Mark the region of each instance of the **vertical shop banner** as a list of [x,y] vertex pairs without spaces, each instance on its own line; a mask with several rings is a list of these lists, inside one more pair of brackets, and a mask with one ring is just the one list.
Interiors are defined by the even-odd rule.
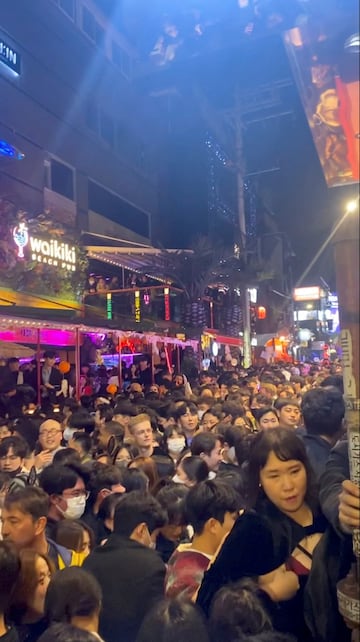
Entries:
[[135,321],[136,323],[140,323],[141,319],[141,309],[140,292],[141,291],[137,290],[135,292]]
[[359,179],[359,158],[360,132],[359,94],[360,90],[359,75],[359,34],[353,20],[344,20],[344,24],[335,25],[329,21],[324,23],[310,22],[299,28],[295,28],[286,32],[284,37],[286,46],[302,101],[326,181],[329,187],[357,183]]
[[164,299],[165,317],[165,321],[170,321],[171,317],[170,306],[170,291],[168,287],[164,288]]

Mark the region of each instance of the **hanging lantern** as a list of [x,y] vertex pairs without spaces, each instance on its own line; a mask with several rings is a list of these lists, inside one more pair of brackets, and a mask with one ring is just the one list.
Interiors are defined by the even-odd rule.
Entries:
[[259,306],[257,310],[257,317],[259,320],[263,320],[266,319],[267,313],[266,308],[263,306]]

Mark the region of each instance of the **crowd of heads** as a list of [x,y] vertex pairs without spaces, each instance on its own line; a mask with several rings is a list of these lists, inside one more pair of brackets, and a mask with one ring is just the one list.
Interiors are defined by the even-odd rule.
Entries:
[[[80,568],[81,562],[116,536],[155,550],[167,566],[164,599],[148,612],[135,633],[137,642],[188,640],[202,642],[274,641],[289,639],[274,631],[271,619],[263,604],[255,581],[245,580],[222,588],[214,598],[209,624],[193,603],[203,575],[211,559],[243,511],[257,509],[264,498],[285,514],[292,515],[305,500],[310,506],[316,506],[318,471],[309,458],[311,452],[304,436],[325,440],[331,448],[343,434],[344,406],[340,365],[329,367],[313,366],[306,375],[294,374],[289,366],[269,366],[260,370],[200,373],[190,386],[182,376],[169,377],[167,386],[131,385],[117,394],[85,395],[78,400],[63,397],[61,404],[38,406],[29,414],[27,404],[19,406],[16,416],[0,418],[0,498],[2,537],[0,544],[0,608],[5,626],[28,627],[40,622],[35,638],[42,642],[95,640],[105,599],[100,584],[88,570]],[[180,553],[198,552],[202,557],[192,580],[178,572]],[[296,505],[280,493],[278,480],[291,474],[296,475]]]

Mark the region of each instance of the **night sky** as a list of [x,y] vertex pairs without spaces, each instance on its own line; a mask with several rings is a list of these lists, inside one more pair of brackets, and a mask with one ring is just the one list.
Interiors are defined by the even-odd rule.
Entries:
[[[232,42],[225,48],[222,43],[215,51],[187,50],[185,45],[178,58],[167,68],[147,70],[138,82],[143,91],[161,90],[176,86],[181,97],[158,99],[159,116],[167,119],[171,135],[167,143],[167,165],[176,169],[167,175],[171,183],[162,187],[169,194],[176,195],[175,203],[178,211],[182,206],[192,209],[188,193],[184,194],[185,188],[179,170],[182,162],[189,164],[187,171],[196,173],[202,161],[199,145],[199,133],[207,124],[202,123],[192,97],[192,85],[197,82],[215,110],[226,108],[232,105],[235,79],[242,89],[253,88],[262,84],[287,78],[291,81],[281,92],[281,104],[277,111],[290,111],[290,115],[246,127],[245,131],[247,170],[258,171],[279,167],[277,171],[261,174],[255,179],[258,191],[279,222],[280,228],[288,234],[295,254],[293,269],[295,281],[302,273],[328,235],[332,227],[345,210],[346,202],[357,194],[358,186],[328,189],[326,184],[282,40],[281,34],[253,39],[250,43]],[[333,288],[335,284],[331,247],[320,258],[305,283],[318,282],[321,275]],[[116,20],[124,20],[119,1],[116,5],[110,0],[96,0],[111,11]],[[193,217],[188,230],[190,237],[201,231],[201,217]],[[159,0],[150,7],[147,3],[147,16],[156,17]],[[139,13],[137,40],[144,24]],[[194,195],[193,209],[198,205],[198,195]],[[136,12],[134,8],[129,20],[134,22]],[[130,7],[125,1],[123,7]]]
[[[254,179],[260,194],[279,222],[280,228],[288,234],[295,254],[293,269],[295,281],[302,273],[326,238],[334,224],[343,213],[347,201],[357,193],[357,186],[328,189],[285,51],[280,37],[256,42],[251,51],[229,51],[195,60],[189,59],[174,65],[169,71],[156,73],[151,77],[150,86],[159,87],[174,84],[179,87],[182,98],[181,102],[172,101],[171,114],[172,127],[181,141],[185,163],[193,161],[195,173],[201,160],[196,151],[198,143],[196,133],[199,128],[196,112],[191,106],[186,110],[186,93],[194,78],[201,85],[210,101],[216,107],[225,107],[231,104],[234,78],[240,77],[240,84],[250,86],[278,78],[289,78],[293,83],[282,92],[282,104],[278,111],[290,111],[290,114],[277,119],[272,119],[264,126],[262,122],[248,126],[245,132],[247,165],[248,171],[258,171],[279,167],[275,171],[261,174]],[[307,278],[305,283],[318,282],[320,275],[335,289],[335,284],[331,245],[323,255]],[[179,171],[170,190],[177,195],[175,200],[178,206],[182,185]],[[201,231],[192,217],[191,235]],[[178,155],[179,149],[175,146],[169,150],[170,157]]]

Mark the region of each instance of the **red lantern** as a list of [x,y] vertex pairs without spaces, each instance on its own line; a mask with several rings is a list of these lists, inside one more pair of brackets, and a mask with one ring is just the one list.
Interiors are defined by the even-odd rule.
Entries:
[[257,316],[259,320],[261,320],[266,319],[267,313],[266,308],[263,306],[259,306],[257,312]]

